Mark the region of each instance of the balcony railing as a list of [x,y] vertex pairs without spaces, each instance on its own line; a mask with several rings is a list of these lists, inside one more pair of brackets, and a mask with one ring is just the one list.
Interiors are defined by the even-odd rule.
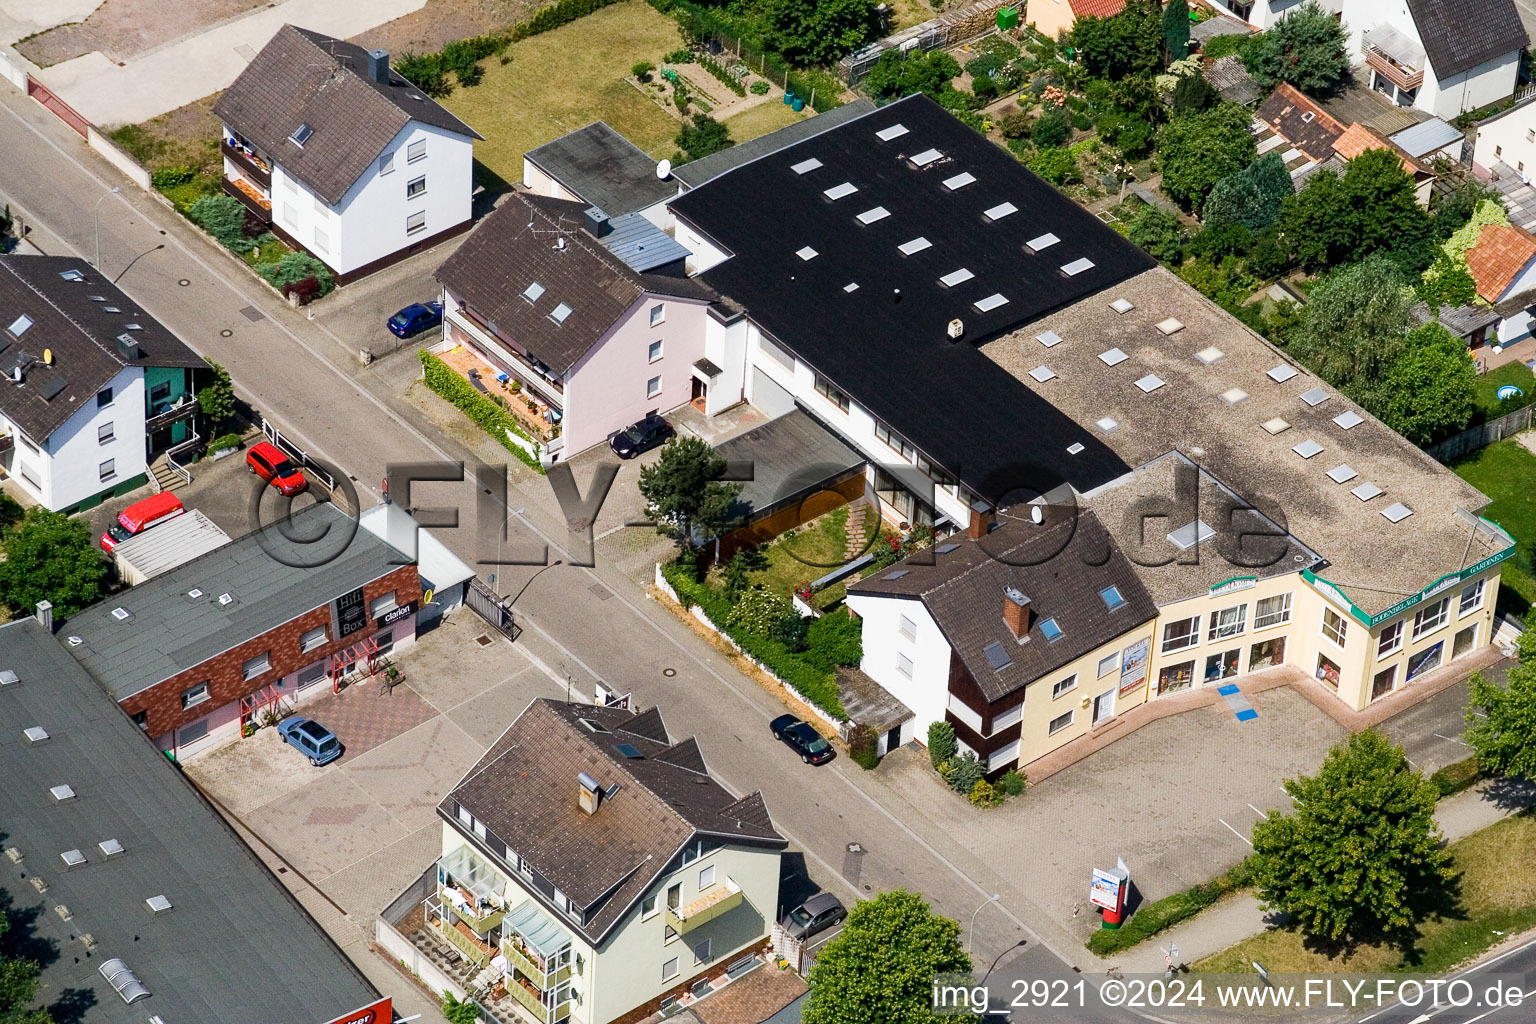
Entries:
[[271,172],[266,163],[252,153],[230,144],[226,137],[221,146],[221,150],[224,156],[241,169],[242,173],[264,189],[271,189]]
[[[224,192],[240,201],[247,209],[254,213],[266,223],[270,223],[272,219],[270,200],[259,199],[253,195],[254,187],[240,179],[233,179],[225,178],[222,183]],[[245,189],[241,189],[240,185],[247,185]]]
[[10,433],[0,434],[0,455],[13,449],[15,445],[14,435]]
[[572,1000],[568,999],[556,1005],[546,1006],[544,1000],[553,997],[547,992],[537,992],[509,977],[505,984],[507,992],[537,1020],[543,1024],[553,1024],[568,1017]]
[[469,960],[481,968],[488,966],[494,952],[494,947],[467,934],[465,930],[456,926],[454,916],[446,913],[446,908],[434,901],[429,901],[427,906],[428,920],[436,919],[435,929],[452,947]]
[[563,383],[549,380],[536,368],[531,360],[513,350],[497,339],[466,310],[449,308],[447,312],[450,320],[465,331],[480,347],[517,370],[516,377],[527,387],[543,396],[557,408],[562,408],[564,399]]
[[513,965],[530,979],[544,988],[552,987],[570,978],[572,974],[572,966],[568,963],[550,972],[536,959],[522,950],[512,936],[504,936],[501,943],[501,951]]
[[480,908],[479,911],[462,906],[446,897],[441,900],[445,907],[451,908],[453,914],[468,925],[476,934],[483,935],[502,922],[506,911],[501,908]]
[[197,405],[189,393],[184,392],[172,398],[163,400],[155,403],[155,411],[146,417],[145,428],[147,432],[153,432],[192,417],[197,410]]
[[1423,70],[1399,62],[1379,47],[1367,44],[1365,48],[1366,63],[1379,74],[1391,81],[1400,89],[1410,90],[1418,88],[1422,84],[1424,76]]
[[685,933],[726,913],[742,903],[744,899],[742,889],[728,877],[724,883],[696,901],[679,909],[667,908],[666,915],[668,924],[679,933]]

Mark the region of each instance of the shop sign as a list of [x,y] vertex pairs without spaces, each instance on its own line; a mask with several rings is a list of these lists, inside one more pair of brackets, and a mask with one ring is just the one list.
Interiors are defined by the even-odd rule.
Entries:
[[1117,858],[1117,866],[1112,869],[1093,868],[1090,898],[1092,904],[1110,911],[1120,911],[1129,881],[1129,872],[1122,858]]
[[1125,649],[1122,656],[1119,696],[1125,697],[1146,682],[1150,638],[1144,638]]
[[358,589],[338,597],[333,603],[333,622],[336,637],[340,639],[366,628],[369,622],[367,611],[367,604],[363,588]]
[[392,1000],[390,996],[385,998],[324,1023],[327,1024],[389,1024],[392,1019]]
[[417,611],[417,603],[413,601],[404,605],[400,605],[381,616],[376,621],[376,627],[383,628],[410,616]]
[[1236,577],[1211,587],[1208,596],[1215,597],[1251,588],[1257,584],[1257,577]]
[[1515,551],[1514,544],[1459,572],[1447,574],[1419,592],[1374,615],[1370,615],[1355,605],[1337,585],[1316,575],[1309,568],[1302,571],[1303,578],[1317,590],[1349,611],[1353,617],[1368,627],[1373,627],[1395,617],[1429,598],[1477,576],[1489,568],[1511,557]]

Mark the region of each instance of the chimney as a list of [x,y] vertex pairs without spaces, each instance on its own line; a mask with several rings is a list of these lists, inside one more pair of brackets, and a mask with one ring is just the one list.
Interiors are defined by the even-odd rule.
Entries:
[[972,540],[978,540],[990,532],[993,522],[993,510],[985,501],[979,500],[972,504],[967,536]]
[[45,599],[36,603],[36,617],[45,630],[51,634],[53,631],[53,607],[51,603]]
[[597,810],[601,797],[601,788],[599,784],[592,776],[585,772],[578,773],[579,795],[579,806],[584,813],[590,816]]
[[610,219],[606,213],[595,205],[585,210],[583,216],[583,226],[587,233],[595,238],[601,238],[610,233],[612,229]]
[[1029,599],[1023,592],[1012,586],[1004,586],[1003,618],[1016,640],[1021,640],[1027,637],[1033,618]]
[[389,55],[387,51],[382,49],[375,49],[368,52],[367,57],[367,75],[374,82],[381,85],[389,85]]
[[118,349],[120,358],[127,362],[135,362],[139,357],[139,349],[137,343],[130,337],[125,334],[117,338]]

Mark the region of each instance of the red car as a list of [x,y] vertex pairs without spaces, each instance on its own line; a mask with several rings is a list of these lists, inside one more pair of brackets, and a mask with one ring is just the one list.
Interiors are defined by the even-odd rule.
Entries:
[[285,496],[297,495],[307,489],[307,481],[301,470],[292,463],[285,454],[271,443],[262,441],[249,448],[246,461],[249,471],[256,474],[276,488]]

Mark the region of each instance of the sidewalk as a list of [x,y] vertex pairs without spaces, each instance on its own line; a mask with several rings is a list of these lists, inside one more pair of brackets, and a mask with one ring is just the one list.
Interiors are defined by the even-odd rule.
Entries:
[[[1180,948],[1179,961],[1186,964],[1220,951],[1266,929],[1269,917],[1251,892],[1242,892],[1227,898],[1181,924],[1157,934],[1136,947],[1106,961],[1126,973],[1162,973],[1166,966],[1159,947],[1166,948],[1171,940]],[[1536,804],[1536,786],[1494,778],[1439,801],[1435,816],[1447,842],[1453,842]]]

